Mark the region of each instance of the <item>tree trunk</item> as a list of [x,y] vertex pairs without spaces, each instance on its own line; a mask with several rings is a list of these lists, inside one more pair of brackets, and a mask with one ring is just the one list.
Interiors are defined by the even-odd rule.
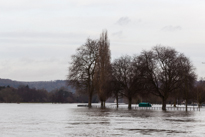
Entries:
[[89,94],[88,107],[91,108],[92,107],[91,102],[92,104],[92,94]]
[[176,107],[176,98],[174,101],[174,107]]
[[188,89],[189,91],[188,86],[188,82],[186,77],[186,82],[187,86],[185,91],[186,93],[185,92],[186,100],[185,98],[186,102],[186,113],[187,111],[187,105],[188,101],[187,103],[188,99],[187,97],[188,97],[187,93],[188,95]]
[[101,108],[105,107],[104,106],[103,101],[101,101]]
[[188,104],[187,99],[188,101],[187,97],[187,93],[188,89],[187,88],[185,95],[186,93],[186,113],[187,111],[187,102]]
[[164,97],[162,100],[162,110],[165,111],[166,111],[166,99]]
[[128,104],[129,102],[128,106],[128,109],[131,109],[132,99],[131,97],[128,98]]
[[105,101],[103,101],[103,106],[105,109]]
[[116,97],[116,103],[118,109],[118,94]]

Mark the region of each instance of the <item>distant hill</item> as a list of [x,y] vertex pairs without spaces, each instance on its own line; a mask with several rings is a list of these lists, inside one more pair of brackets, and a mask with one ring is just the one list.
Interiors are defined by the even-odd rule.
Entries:
[[58,89],[62,87],[63,87],[68,90],[72,92],[75,92],[75,90],[69,86],[67,86],[66,81],[67,80],[61,80],[49,81],[45,81],[31,82],[27,82],[15,81],[8,79],[0,79],[0,86],[8,86],[12,87],[17,88],[20,86],[24,85],[28,85],[31,88],[41,89],[45,89],[49,92],[53,90]]

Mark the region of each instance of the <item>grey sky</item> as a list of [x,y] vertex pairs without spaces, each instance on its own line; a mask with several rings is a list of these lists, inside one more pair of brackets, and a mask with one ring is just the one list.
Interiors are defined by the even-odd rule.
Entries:
[[76,48],[84,44],[87,38],[97,39],[104,28],[107,29],[111,45],[112,60],[122,55],[129,54],[139,54],[143,49],[148,50],[154,46],[160,44],[166,46],[174,47],[177,51],[182,52],[190,58],[196,68],[197,77],[205,77],[205,64],[201,64],[205,61],[204,55],[205,47],[205,19],[204,15],[205,11],[205,1],[203,0],[125,0],[17,0],[0,0],[0,78],[6,78],[23,81],[31,81],[65,79],[67,74],[71,55],[75,53]]

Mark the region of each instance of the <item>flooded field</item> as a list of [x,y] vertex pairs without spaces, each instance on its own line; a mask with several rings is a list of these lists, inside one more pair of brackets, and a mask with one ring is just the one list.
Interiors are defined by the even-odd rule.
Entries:
[[105,109],[93,108],[92,109],[81,107],[77,107],[77,104],[0,104],[0,136],[3,137],[49,137],[61,137],[65,136],[72,137],[82,137],[86,136],[103,137],[118,136],[122,137],[143,136],[170,136],[203,137],[205,134],[205,108],[203,108],[199,111],[191,111],[187,112],[181,111],[170,111],[164,112],[160,110],[128,110],[125,108],[116,109],[112,108]]

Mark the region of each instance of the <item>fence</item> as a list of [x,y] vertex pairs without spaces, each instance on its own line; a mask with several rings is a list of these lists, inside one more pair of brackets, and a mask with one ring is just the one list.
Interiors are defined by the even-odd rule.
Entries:
[[[132,105],[132,109],[141,110],[162,110],[162,107],[154,107],[156,106],[150,107],[138,107],[138,105]],[[186,107],[179,106],[181,107],[166,107],[166,110],[169,111],[186,111]],[[200,108],[199,107],[195,107],[191,106],[193,107],[188,106],[187,109],[187,111],[200,111]],[[114,105],[106,105],[106,108],[117,108],[117,106],[113,104]],[[125,105],[119,105],[118,109],[119,107],[119,109],[122,108],[126,108],[129,106]],[[101,106],[99,105],[92,105],[93,108],[101,108]]]

